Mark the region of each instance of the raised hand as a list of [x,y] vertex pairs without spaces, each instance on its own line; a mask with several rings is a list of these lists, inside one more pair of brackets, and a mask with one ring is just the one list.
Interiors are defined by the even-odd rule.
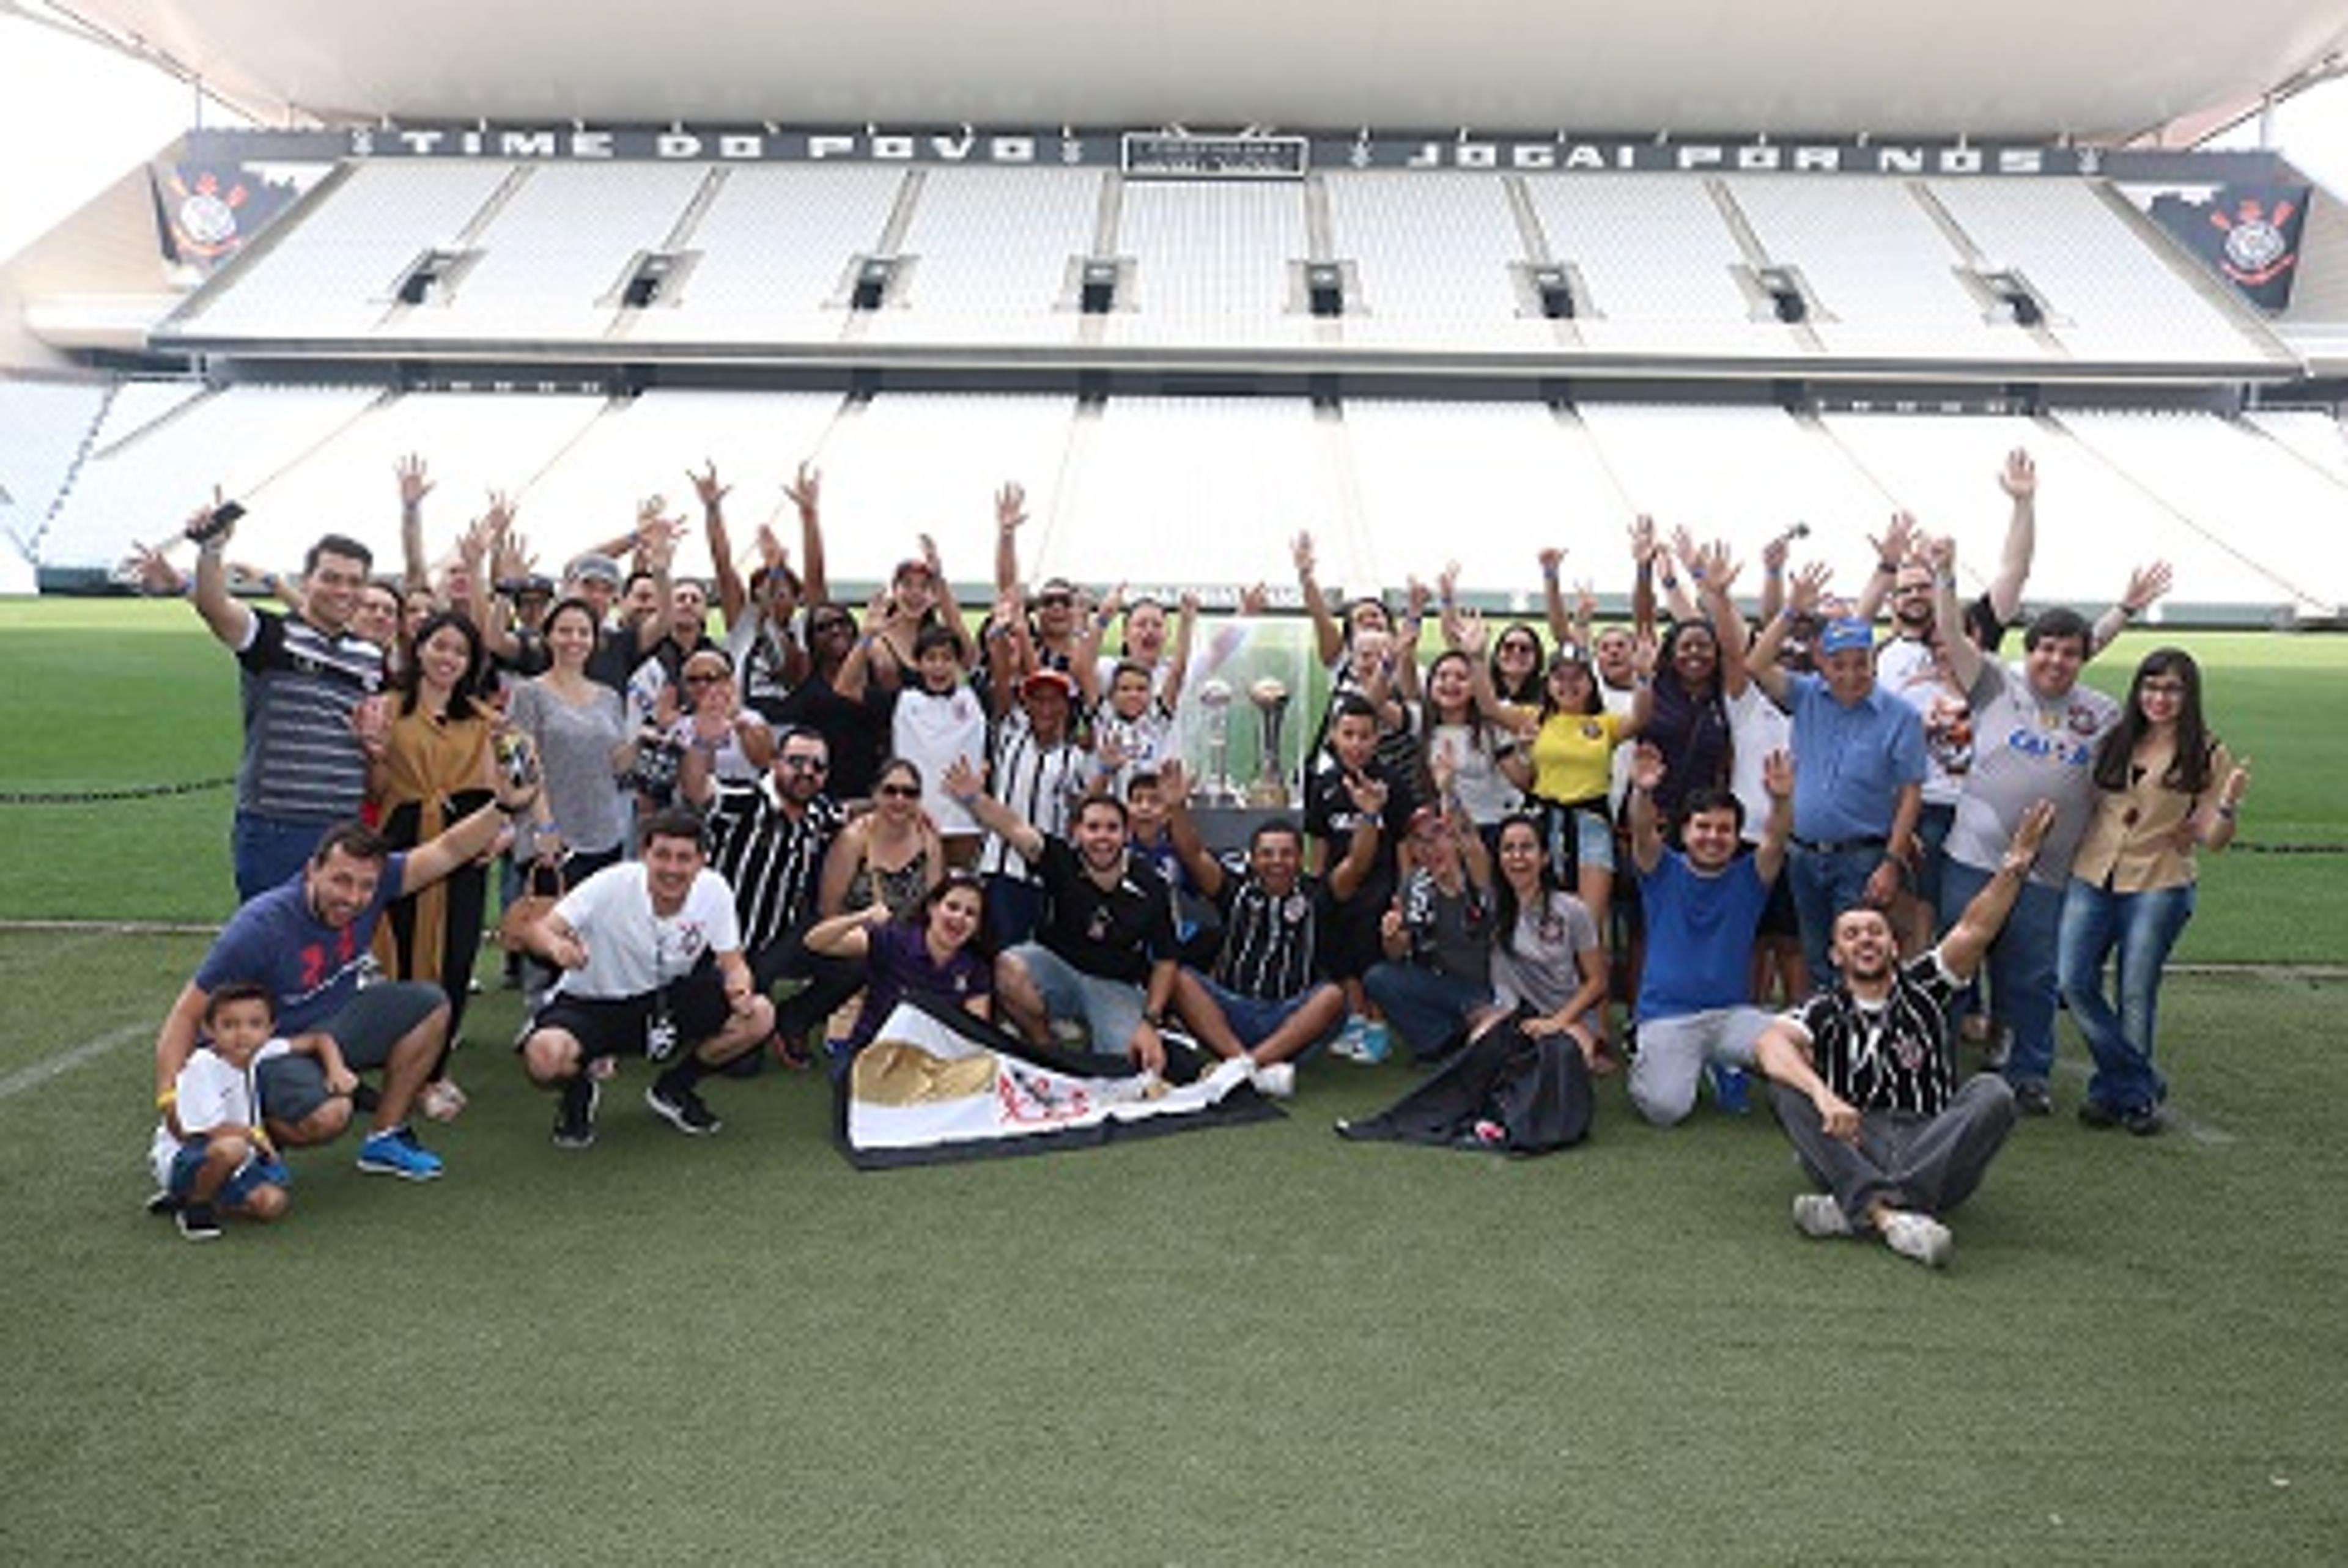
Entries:
[[1389,786],[1383,781],[1364,774],[1348,774],[1344,781],[1347,794],[1357,811],[1373,819],[1380,819],[1390,793]]
[[426,461],[420,455],[411,454],[396,460],[395,471],[402,509],[417,507],[435,487],[427,476]]
[[1629,779],[1633,786],[1651,794],[1661,785],[1667,774],[1668,769],[1662,750],[1651,743],[1640,741],[1633,753]]
[[724,499],[730,492],[730,487],[720,483],[714,459],[705,459],[705,470],[699,472],[688,471],[688,477],[693,484],[705,512],[716,512],[721,509]]
[[1554,575],[1560,569],[1563,558],[1567,552],[1560,547],[1545,547],[1538,552],[1538,562],[1545,577]]
[[1787,604],[1797,614],[1809,614],[1817,611],[1831,581],[1831,569],[1824,562],[1811,562],[1806,564],[1796,572],[1788,586]]
[[1007,482],[996,491],[994,505],[998,526],[1004,532],[1014,532],[1028,520],[1024,487],[1015,482]]
[[784,494],[804,518],[819,512],[820,490],[820,471],[807,461],[802,461],[797,468],[794,478],[785,486]]
[[1876,551],[1877,560],[1895,567],[1908,559],[1917,542],[1917,525],[1913,515],[1902,509],[1894,513],[1884,533],[1879,536],[1869,536],[1869,542]]
[[1310,530],[1300,530],[1291,540],[1292,557],[1295,569],[1300,577],[1311,577],[1315,571],[1314,542]]
[[2122,608],[2130,615],[2139,614],[2168,592],[2173,583],[2172,569],[2167,560],[2157,560],[2134,569],[2120,601]]
[[1766,792],[1775,799],[1789,799],[1793,794],[1796,779],[1795,764],[1790,752],[1781,748],[1771,752],[1765,757],[1763,766],[1763,780]]
[[2037,482],[2034,462],[2026,449],[2018,447],[2009,453],[1999,477],[2000,487],[2014,501],[2024,501],[2034,498]]

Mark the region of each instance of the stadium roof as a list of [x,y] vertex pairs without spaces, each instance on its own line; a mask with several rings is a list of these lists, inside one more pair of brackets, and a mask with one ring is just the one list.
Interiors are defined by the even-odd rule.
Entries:
[[264,120],[456,119],[1026,125],[1241,127],[1881,133],[2117,138],[2254,104],[2262,94],[2335,66],[2348,46],[2348,0],[1971,0],[1966,4],[1884,5],[1865,0],[1638,0],[1622,5],[1573,0],[576,0],[559,7],[505,0],[401,0],[365,6],[311,0],[67,0],[57,5],[149,50]]

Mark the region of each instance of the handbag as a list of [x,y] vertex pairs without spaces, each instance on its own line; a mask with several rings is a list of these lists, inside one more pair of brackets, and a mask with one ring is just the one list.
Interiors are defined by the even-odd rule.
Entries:
[[525,876],[524,893],[505,907],[496,932],[499,948],[510,954],[528,951],[527,932],[550,912],[566,890],[564,878],[559,866],[546,862],[533,862]]

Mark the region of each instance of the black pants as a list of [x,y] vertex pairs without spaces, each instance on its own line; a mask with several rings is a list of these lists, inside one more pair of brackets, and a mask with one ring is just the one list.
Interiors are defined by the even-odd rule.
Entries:
[[754,984],[762,994],[769,994],[779,980],[795,979],[805,982],[796,993],[777,1005],[777,1033],[788,1044],[803,1043],[809,1030],[818,1028],[862,988],[866,975],[861,962],[818,955],[806,946],[804,927],[750,956]]

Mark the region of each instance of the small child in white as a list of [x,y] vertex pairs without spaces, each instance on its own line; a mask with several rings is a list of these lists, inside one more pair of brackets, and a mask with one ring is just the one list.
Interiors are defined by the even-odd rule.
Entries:
[[174,1213],[180,1234],[192,1241],[219,1236],[221,1210],[257,1220],[273,1220],[285,1211],[290,1176],[263,1128],[254,1070],[270,1058],[298,1052],[320,1057],[329,1093],[348,1094],[357,1083],[330,1035],[310,1034],[294,1041],[272,1037],[274,1008],[265,987],[239,981],[219,987],[208,997],[203,1019],[206,1044],[190,1055],[170,1089],[158,1097],[161,1112],[149,1153],[159,1190],[147,1205],[151,1213]]
[[986,712],[965,678],[961,641],[945,626],[927,626],[917,636],[913,646],[916,680],[899,690],[892,714],[892,754],[914,764],[924,784],[922,804],[942,839],[947,864],[963,868],[975,861],[983,835],[978,825],[942,786],[942,776],[958,760],[976,765],[987,759]]

